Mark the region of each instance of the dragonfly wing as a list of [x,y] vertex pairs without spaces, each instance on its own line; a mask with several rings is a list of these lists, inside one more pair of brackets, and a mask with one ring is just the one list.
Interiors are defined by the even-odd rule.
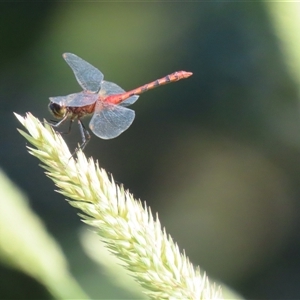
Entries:
[[139,97],[138,95],[133,95],[135,96],[132,96],[126,99],[126,100],[119,104],[119,105],[123,106],[127,106],[131,105],[137,101]]
[[[104,98],[110,95],[126,93],[124,92],[126,91],[116,84],[115,83],[103,80],[101,84],[100,96],[104,97]],[[118,105],[124,106],[128,106],[134,103],[140,97],[136,95],[133,96],[127,99]]]
[[80,107],[81,107],[92,104],[96,102],[98,98],[97,94],[90,93],[86,91],[83,91],[83,92],[71,94],[66,96],[52,97],[49,98],[51,102],[55,103],[61,106]]
[[85,90],[87,90],[93,92],[98,92],[100,88],[101,83],[104,77],[104,75],[96,68],[87,62],[76,55],[71,53],[65,53],[64,52],[63,57],[73,71],[76,78],[81,87]]
[[128,128],[132,123],[135,117],[135,112],[132,110],[121,106],[115,105],[105,104],[98,102],[96,106],[96,111],[93,116],[90,122],[89,126],[95,135],[103,139],[110,139],[114,138],[118,136]]
[[121,94],[125,92],[125,90],[121,88],[121,87],[116,84],[115,83],[104,80],[103,80],[101,84],[101,88],[100,93],[101,96],[108,96],[114,94]]

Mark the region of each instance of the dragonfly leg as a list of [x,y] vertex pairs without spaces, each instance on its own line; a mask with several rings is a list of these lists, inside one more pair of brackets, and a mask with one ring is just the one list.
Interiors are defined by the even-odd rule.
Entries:
[[91,137],[91,136],[89,132],[85,127],[81,120],[79,119],[78,118],[78,123],[82,140],[82,144],[77,148],[75,150],[72,154],[70,158],[70,159],[73,158],[80,148],[81,151],[82,150],[85,148],[89,141]]
[[71,131],[72,125],[74,121],[74,119],[70,119],[69,127],[67,132],[59,132],[62,134],[69,134]]
[[63,134],[69,134],[71,131],[72,126],[74,119],[71,119],[69,125],[68,131]]
[[[68,116],[65,116],[63,119],[57,122],[57,121],[52,120],[50,121],[55,122],[57,123],[51,123],[47,121],[44,122],[46,122],[53,127],[57,128],[58,127],[64,122],[67,120]],[[69,134],[71,131],[72,125],[74,121],[74,119],[70,119],[69,127],[67,132],[60,132],[60,134]]]
[[78,118],[78,123],[80,131],[80,132],[82,139],[82,144],[80,145],[80,149],[83,150],[85,148],[89,141],[91,137],[90,133],[89,132],[85,127],[81,120],[79,119]]
[[57,122],[53,120],[50,121],[52,122],[46,121],[44,121],[53,127],[58,127],[67,120],[68,116],[67,113],[61,120]]

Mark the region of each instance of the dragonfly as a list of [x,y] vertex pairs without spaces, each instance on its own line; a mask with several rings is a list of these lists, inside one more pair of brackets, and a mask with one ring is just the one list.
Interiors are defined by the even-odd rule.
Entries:
[[115,83],[104,80],[104,75],[96,68],[81,58],[74,54],[70,53],[64,53],[63,57],[72,70],[79,84],[83,90],[79,93],[75,93],[64,96],[50,97],[50,102],[48,106],[50,110],[56,119],[60,119],[60,121],[51,124],[54,128],[59,126],[68,119],[70,119],[69,129],[67,133],[71,132],[71,127],[74,121],[77,119],[81,135],[82,143],[79,147],[83,150],[92,136],[85,127],[81,120],[84,116],[93,114],[89,124],[89,127],[96,136],[103,139],[111,139],[117,137],[126,130],[132,123],[135,117],[135,111],[126,107],[135,103],[141,94],[156,87],[190,77],[193,73],[184,71],[178,71],[129,91],[127,92]]

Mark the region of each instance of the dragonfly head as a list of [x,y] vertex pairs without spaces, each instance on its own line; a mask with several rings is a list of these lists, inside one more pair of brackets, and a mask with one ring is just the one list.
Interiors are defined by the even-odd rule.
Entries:
[[66,107],[53,102],[50,102],[48,106],[48,107],[50,111],[54,116],[55,117],[58,119],[60,119],[64,117],[67,113],[68,112]]

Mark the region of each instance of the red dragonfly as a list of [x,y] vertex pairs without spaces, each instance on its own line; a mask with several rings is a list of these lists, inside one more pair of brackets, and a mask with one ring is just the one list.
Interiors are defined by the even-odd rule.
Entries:
[[53,97],[50,98],[49,109],[57,119],[62,119],[55,124],[50,125],[57,127],[70,117],[69,133],[73,122],[76,118],[79,124],[82,141],[81,150],[85,147],[90,138],[90,134],[83,124],[81,118],[89,114],[94,114],[89,124],[90,128],[95,135],[103,139],[111,139],[117,137],[129,127],[135,118],[135,112],[127,107],[137,101],[138,95],[156,87],[190,77],[194,73],[183,71],[178,71],[137,88],[126,92],[117,84],[103,80],[104,76],[99,70],[84,60],[72,53],[64,53],[63,57],[73,71],[76,78],[83,91],[65,96]]

